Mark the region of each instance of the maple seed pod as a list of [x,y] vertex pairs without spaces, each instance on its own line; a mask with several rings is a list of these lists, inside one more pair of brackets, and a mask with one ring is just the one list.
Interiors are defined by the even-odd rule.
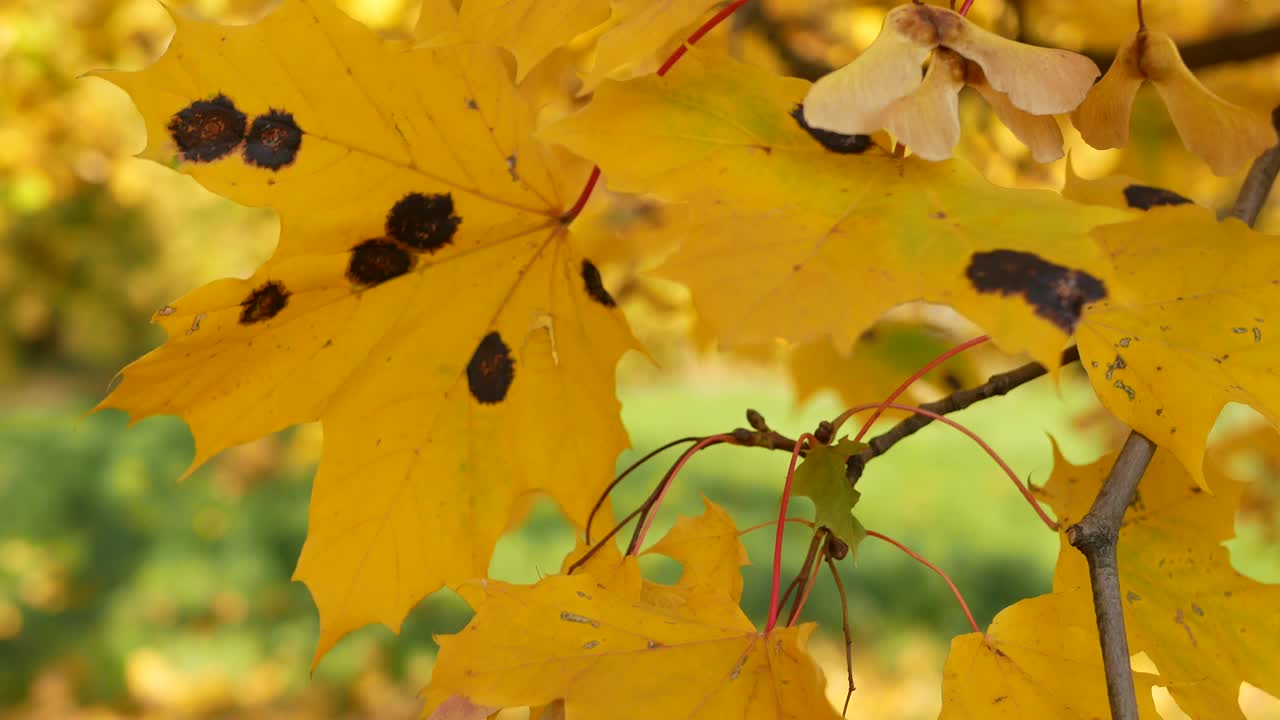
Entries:
[[247,298],[241,303],[242,311],[240,317],[240,323],[246,325],[265,321],[275,317],[286,305],[290,293],[283,284],[277,281],[269,281],[251,292]]
[[603,285],[600,273],[594,264],[584,258],[582,262],[581,273],[587,293],[594,300],[604,306],[611,308],[616,306],[615,300]]
[[483,404],[496,404],[504,399],[514,379],[515,364],[509,349],[497,331],[491,332],[482,339],[474,353],[467,367],[467,375],[470,392],[477,401]]
[[872,144],[870,136],[862,134],[848,135],[832,131],[811,127],[804,118],[804,110],[802,105],[796,104],[790,114],[800,127],[826,149],[839,154],[859,154],[866,151]]
[[255,118],[249,130],[243,155],[246,162],[252,165],[276,171],[294,162],[302,141],[302,131],[290,113],[272,108],[268,113]]
[[454,214],[453,202],[450,193],[428,195],[413,191],[397,201],[387,216],[385,227],[388,236],[411,248],[432,253],[450,243],[462,219]]
[[229,98],[221,93],[209,100],[196,101],[174,115],[166,127],[185,161],[208,162],[224,156],[229,153],[244,139],[247,121],[244,113],[240,112]]
[[411,267],[411,258],[406,250],[394,243],[383,239],[372,239],[364,242],[353,248],[346,276],[357,286],[375,286],[406,273]]
[[1193,203],[1190,199],[1172,191],[1161,188],[1136,184],[1132,184],[1124,188],[1123,193],[1129,207],[1137,209],[1148,210],[1156,206],[1174,206]]
[[1010,250],[996,250],[974,253],[965,274],[977,292],[1022,296],[1034,309],[1035,314],[1051,322],[1069,335],[1073,333],[1081,315],[1084,305],[1105,298],[1107,294],[1104,284],[1090,274],[1049,262],[1032,253]]

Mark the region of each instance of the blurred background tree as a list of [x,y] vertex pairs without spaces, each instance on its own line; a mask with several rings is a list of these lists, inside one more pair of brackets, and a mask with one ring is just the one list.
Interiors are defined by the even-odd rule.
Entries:
[[[466,608],[443,592],[414,611],[400,639],[377,627],[355,633],[309,676],[317,620],[304,587],[288,582],[305,532],[307,497],[320,442],[318,429],[306,426],[229,451],[178,485],[193,450],[189,433],[173,418],[151,419],[130,430],[118,414],[86,416],[121,367],[162,340],[147,318],[166,302],[218,276],[247,275],[271,250],[278,225],[272,213],[238,206],[204,191],[191,179],[130,157],[145,141],[140,119],[123,92],[83,74],[95,67],[140,68],[162,53],[173,27],[156,0],[0,0],[0,718],[147,717],[411,717],[433,661],[432,632],[452,632],[466,623]],[[630,356],[619,369],[625,421],[640,452],[687,432],[701,434],[740,425],[745,407],[761,409],[776,426],[803,427],[849,403],[878,398],[917,365],[975,330],[951,312],[931,307],[903,307],[852,348],[764,346],[721,352],[708,341],[682,290],[640,274],[680,237],[683,220],[677,210],[603,193],[578,223],[638,331],[662,366]],[[912,441],[920,451],[888,457],[868,471],[861,517],[872,527],[890,531],[951,571],[985,623],[1005,604],[1046,589],[1056,544],[1032,530],[1031,519],[980,454],[941,429],[929,428]],[[940,671],[949,636],[966,628],[947,592],[927,571],[886,550],[868,546],[850,584],[859,684],[850,716],[924,718],[936,715]],[[1208,0],[1198,3],[1148,2],[1147,21],[1201,52],[1196,70],[1213,91],[1261,113],[1280,105],[1280,41],[1267,46],[1265,33],[1280,27],[1280,0]],[[849,0],[754,0],[708,42],[779,72],[813,78],[848,61],[871,42],[890,3]],[[1075,462],[1090,460],[1114,442],[1118,429],[1098,410],[1086,382],[1068,372],[1062,394],[1043,382],[965,413],[965,419],[1034,480],[1048,477],[1050,431]],[[1133,141],[1124,151],[1094,151],[1069,134],[1073,167],[1088,177],[1118,172],[1177,191],[1211,208],[1229,205],[1240,178],[1216,178],[1183,148],[1161,104],[1146,90],[1135,107]],[[1104,61],[1132,27],[1128,5],[1090,1],[979,0],[972,16],[1006,35],[1090,52]],[[1232,414],[1241,475],[1254,480],[1232,551],[1237,568],[1262,580],[1280,581],[1276,541],[1280,446],[1270,430],[1255,430],[1247,413]],[[786,459],[712,451],[692,464],[659,524],[700,511],[702,492],[727,505],[742,526],[769,519]],[[965,103],[961,154],[1001,185],[1060,186],[1067,164],[1037,165],[981,102]],[[546,500],[530,498],[529,522],[500,545],[492,574],[523,581],[555,567],[573,540]],[[346,11],[390,37],[408,39],[418,13],[416,0],[339,0]],[[1018,362],[987,351],[929,374],[913,399],[927,400]],[[174,10],[225,23],[250,22],[271,6],[263,0],[170,0]],[[573,108],[572,57],[554,57],[532,77],[552,114]],[[746,606],[757,617],[766,605],[764,567],[746,568]],[[1280,717],[1280,702],[1246,690],[1246,707],[1254,717]],[[840,626],[836,600],[825,593],[810,606],[827,628]],[[844,674],[836,638],[822,646],[834,678]],[[1273,200],[1258,229],[1280,233],[1280,204]],[[629,483],[621,502],[636,502],[652,472]],[[758,534],[746,539],[753,557],[763,557],[769,540]],[[1262,47],[1238,62],[1244,39],[1261,35]],[[1237,55],[1208,52],[1225,36]]]

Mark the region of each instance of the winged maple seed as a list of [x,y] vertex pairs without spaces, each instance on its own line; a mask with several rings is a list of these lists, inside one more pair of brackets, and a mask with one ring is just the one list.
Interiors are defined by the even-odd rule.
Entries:
[[1277,142],[1275,129],[1264,118],[1219,97],[1206,88],[1188,69],[1172,39],[1163,32],[1142,29],[1122,45],[1106,74],[1072,116],[1073,122],[1090,145],[1100,149],[1118,148],[1128,143],[1129,118],[1134,97],[1144,81],[1150,81],[1166,104],[1172,120],[1186,147],[1206,162],[1216,175],[1232,174]]
[[[974,87],[992,106],[999,118],[1030,148],[1037,161],[1046,162],[1062,157],[1062,136],[1052,115],[1069,112],[1082,102],[1100,71],[1090,59],[1066,50],[1038,47],[1012,41],[980,28],[961,15],[944,8],[913,4],[900,6],[887,14],[880,35],[856,60],[817,81],[804,100],[804,119],[811,127],[852,135],[886,129],[923,158],[934,161],[949,158],[959,137],[958,93],[966,84]],[[919,67],[928,60],[929,68],[922,80]]]

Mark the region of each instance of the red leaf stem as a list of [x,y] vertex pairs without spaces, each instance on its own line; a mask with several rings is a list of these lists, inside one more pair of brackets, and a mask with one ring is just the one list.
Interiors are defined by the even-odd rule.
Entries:
[[[734,13],[737,9],[746,4],[747,0],[735,0],[709,19],[689,36],[663,63],[655,73],[659,76],[664,76],[686,53],[689,46],[695,43]],[[584,187],[575,203],[561,218],[562,223],[567,224],[576,218],[584,208],[596,185],[600,175],[600,169],[597,165],[592,171]]]
[[779,610],[779,595],[781,579],[782,549],[789,500],[796,467],[800,452],[806,440],[816,442],[816,438],[811,433],[804,433],[797,440],[792,453],[781,498],[775,538],[769,615],[765,630],[766,635],[776,626]]
[[1035,511],[1047,528],[1055,532],[1059,529],[1057,523],[1048,516],[1018,476],[990,445],[973,431],[956,421],[946,416],[918,407],[893,403],[886,406],[891,408],[925,415],[950,426],[965,434],[983,449],[1000,467],[1015,485]]
[[901,543],[883,534],[867,529],[867,535],[887,542],[895,546],[918,562],[929,568],[939,575],[947,584],[963,610],[974,632],[982,633],[981,629],[976,622],[967,603],[958,588],[944,571]]
[[[872,416],[866,420],[853,440],[859,442],[885,409],[912,384],[928,372],[949,359],[971,348],[986,342],[991,339],[986,335],[982,335],[952,348],[935,358],[919,369],[895,389],[883,402]],[[838,430],[846,418],[847,414],[843,414],[833,422],[834,430]]]
[[645,512],[644,522],[632,543],[632,547],[637,554],[650,528],[658,508],[675,479],[681,469],[696,452],[708,446],[722,442],[731,442],[734,436],[722,434],[705,437],[683,454],[674,465],[668,477],[651,504]]

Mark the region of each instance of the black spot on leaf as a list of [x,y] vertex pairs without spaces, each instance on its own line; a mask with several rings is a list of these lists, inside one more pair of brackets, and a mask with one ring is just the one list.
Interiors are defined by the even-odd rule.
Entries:
[[184,159],[197,162],[207,162],[220,158],[232,151],[244,138],[246,130],[246,116],[236,108],[233,102],[224,95],[219,94],[212,99],[197,101],[172,116],[167,128]]
[[1049,262],[1031,253],[1009,250],[997,250],[974,253],[965,274],[979,293],[999,293],[1003,295],[1021,295],[1034,309],[1036,314],[1050,321],[1068,334],[1073,333],[1085,304],[1099,300],[1106,296],[1106,289],[1101,281],[1089,274]]
[[1132,208],[1148,210],[1156,206],[1173,206],[1187,204],[1192,204],[1191,200],[1172,191],[1156,187],[1134,184],[1126,187],[1123,191],[1127,204]]
[[802,105],[798,104],[793,109],[790,114],[797,124],[826,149],[836,153],[845,154],[859,154],[867,150],[872,145],[870,136],[861,134],[849,135],[812,127],[805,120]]
[[269,281],[251,292],[247,298],[241,303],[242,311],[240,317],[240,324],[251,324],[264,321],[275,317],[286,305],[290,293],[283,284],[277,281]]
[[385,227],[389,236],[409,247],[431,253],[450,243],[462,219],[453,214],[454,206],[449,193],[428,195],[416,192],[407,194],[394,205],[387,217]]
[[363,286],[374,286],[404,274],[410,269],[411,259],[407,251],[394,243],[383,239],[373,239],[364,242],[354,247],[347,272],[347,276],[353,283]]
[[515,372],[515,363],[508,347],[497,332],[490,332],[480,342],[467,367],[467,375],[470,392],[476,400],[483,404],[496,404],[504,399],[513,381]]
[[249,130],[243,157],[249,164],[275,171],[290,164],[295,160],[301,144],[303,132],[296,123],[291,113],[273,109],[266,114],[256,117]]
[[603,285],[600,273],[595,265],[585,258],[582,263],[582,276],[587,293],[594,300],[604,306],[612,308],[616,306],[615,300]]

